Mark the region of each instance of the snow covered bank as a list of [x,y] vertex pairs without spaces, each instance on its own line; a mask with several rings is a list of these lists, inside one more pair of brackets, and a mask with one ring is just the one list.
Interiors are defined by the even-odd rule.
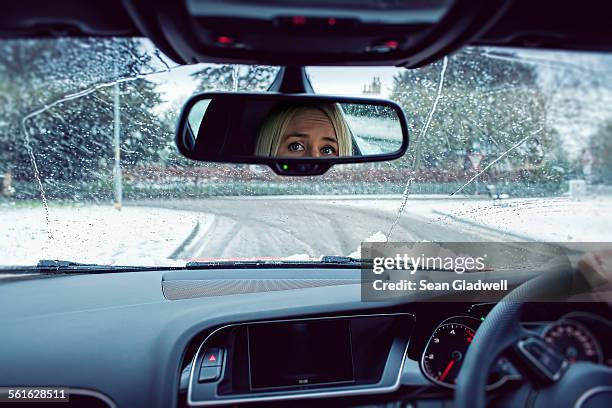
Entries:
[[120,212],[110,206],[51,206],[50,213],[52,240],[48,237],[45,213],[42,207],[24,208],[0,207],[0,265],[33,265],[40,259],[62,259],[88,263],[127,265],[163,265],[184,264],[184,261],[176,261],[169,258],[191,233],[198,222],[201,230],[211,223],[212,217],[203,213],[144,207],[124,207]]
[[[533,240],[543,242],[610,242],[612,237],[612,195],[605,195],[593,197],[585,197],[579,200],[566,197],[514,199],[503,200],[500,205],[495,205],[490,198],[451,198],[442,195],[439,199],[416,197],[409,197],[404,210],[404,214],[420,217],[428,222],[433,229],[438,225],[446,226],[480,235],[483,241],[510,241]],[[383,210],[397,212],[401,204],[401,198],[382,200],[334,200],[334,204],[358,208],[377,208]],[[400,238],[392,235],[391,240]],[[385,241],[383,235],[380,240]]]
[[432,208],[433,213],[439,216],[439,222],[463,222],[473,226],[481,226],[514,236],[514,239],[522,237],[544,242],[609,242],[612,237],[612,196],[603,196],[578,200],[563,197],[551,198],[518,199],[504,200],[501,205],[494,206],[490,200],[484,201],[466,201],[459,203],[454,203],[447,201],[439,203]]

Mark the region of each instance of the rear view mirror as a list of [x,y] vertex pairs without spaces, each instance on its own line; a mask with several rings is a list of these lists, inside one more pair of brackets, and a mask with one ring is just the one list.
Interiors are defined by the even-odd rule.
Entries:
[[178,125],[176,142],[180,153],[193,160],[232,163],[267,164],[279,175],[314,175],[323,174],[334,164],[392,160],[401,157],[408,147],[408,136],[405,116],[398,104],[385,100],[323,96],[306,94],[292,94],[206,93],[191,97],[183,109]]

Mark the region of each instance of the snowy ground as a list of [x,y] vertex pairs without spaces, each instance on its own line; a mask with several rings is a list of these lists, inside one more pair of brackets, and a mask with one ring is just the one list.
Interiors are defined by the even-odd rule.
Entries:
[[52,240],[48,236],[45,213],[42,207],[30,208],[20,208],[0,207],[0,265],[33,265],[40,259],[60,259],[94,263],[130,265],[170,265],[178,263],[168,258],[182,244],[199,221],[201,230],[211,223],[211,217],[195,212],[142,207],[124,207],[120,212],[110,206],[100,206],[50,207],[50,213]]
[[[510,199],[504,200],[497,206],[488,198],[481,199],[472,197],[455,199],[445,196],[435,199],[430,196],[409,198],[404,209],[404,214],[421,217],[429,221],[433,229],[437,225],[453,226],[457,228],[481,232],[484,240],[532,240],[544,242],[612,242],[612,196],[604,196],[575,199],[565,197]],[[390,200],[382,198],[373,202],[365,200],[353,201],[336,201],[335,205],[344,205],[357,208],[374,206],[383,210],[395,210],[399,208],[399,199]],[[382,232],[377,236],[377,240],[386,239]]]
[[482,201],[465,201],[457,204],[450,201],[436,203],[432,208],[432,216],[436,214],[441,222],[462,222],[474,227],[478,227],[505,234],[516,239],[528,239],[545,242],[610,242],[612,237],[612,197],[586,198],[579,200],[564,197],[521,199],[504,200],[501,205],[493,205],[490,200]]
[[0,264],[34,264],[40,259],[65,259],[83,262],[129,265],[162,265],[183,264],[185,260],[174,260],[170,257],[176,252],[178,258],[285,257],[292,254],[292,259],[306,259],[323,254],[356,255],[361,241],[422,241],[432,240],[451,241],[472,240],[483,241],[610,242],[612,235],[612,195],[603,195],[578,200],[565,197],[504,200],[501,205],[494,205],[490,198],[413,196],[408,199],[401,221],[388,237],[389,232],[402,201],[401,196],[357,197],[261,197],[249,199],[220,199],[148,202],[143,206],[128,206],[119,212],[108,206],[52,206],[50,210],[52,239],[48,238],[45,214],[42,207],[31,208],[0,206]]
[[[494,205],[490,199],[472,197],[456,199],[445,196],[443,200],[420,197],[409,199],[404,210],[404,216],[415,216],[424,220],[432,229],[440,226],[449,227],[462,233],[475,235],[479,237],[478,241],[487,242],[528,241],[565,243],[570,248],[573,243],[602,243],[601,248],[609,248],[608,243],[612,241],[612,196],[584,198],[579,200],[564,197],[548,198],[516,199],[505,200],[500,204]],[[380,231],[362,239],[367,242],[401,241],[396,234],[387,237],[386,232]],[[377,209],[392,210],[399,208],[397,200],[379,199],[375,205]],[[364,201],[336,202],[353,208],[373,206],[371,202]],[[357,258],[361,256],[360,246],[348,255]],[[449,241],[458,241],[466,238],[450,238]],[[594,244],[590,245],[591,249],[598,246]]]

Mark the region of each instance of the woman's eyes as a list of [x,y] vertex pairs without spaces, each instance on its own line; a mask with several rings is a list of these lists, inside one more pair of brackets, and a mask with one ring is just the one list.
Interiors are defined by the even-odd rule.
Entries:
[[[302,152],[306,150],[305,146],[301,143],[297,142],[291,142],[287,147],[289,151],[290,152],[294,153],[295,152]],[[332,155],[336,154],[336,150],[333,146],[327,145],[329,146],[325,146],[320,149],[320,153],[323,155]]]
[[288,150],[292,152],[295,152],[304,151],[305,149],[303,145],[299,143],[295,142],[288,144]]
[[332,146],[326,146],[321,149],[321,153],[325,155],[332,155],[336,153],[336,149]]

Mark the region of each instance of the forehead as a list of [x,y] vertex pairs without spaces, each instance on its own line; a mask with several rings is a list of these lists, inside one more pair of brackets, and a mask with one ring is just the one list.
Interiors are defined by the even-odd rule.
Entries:
[[294,114],[288,124],[288,130],[296,130],[296,128],[315,128],[327,131],[331,130],[333,133],[333,127],[331,122],[324,112],[315,108],[306,108],[300,110]]

